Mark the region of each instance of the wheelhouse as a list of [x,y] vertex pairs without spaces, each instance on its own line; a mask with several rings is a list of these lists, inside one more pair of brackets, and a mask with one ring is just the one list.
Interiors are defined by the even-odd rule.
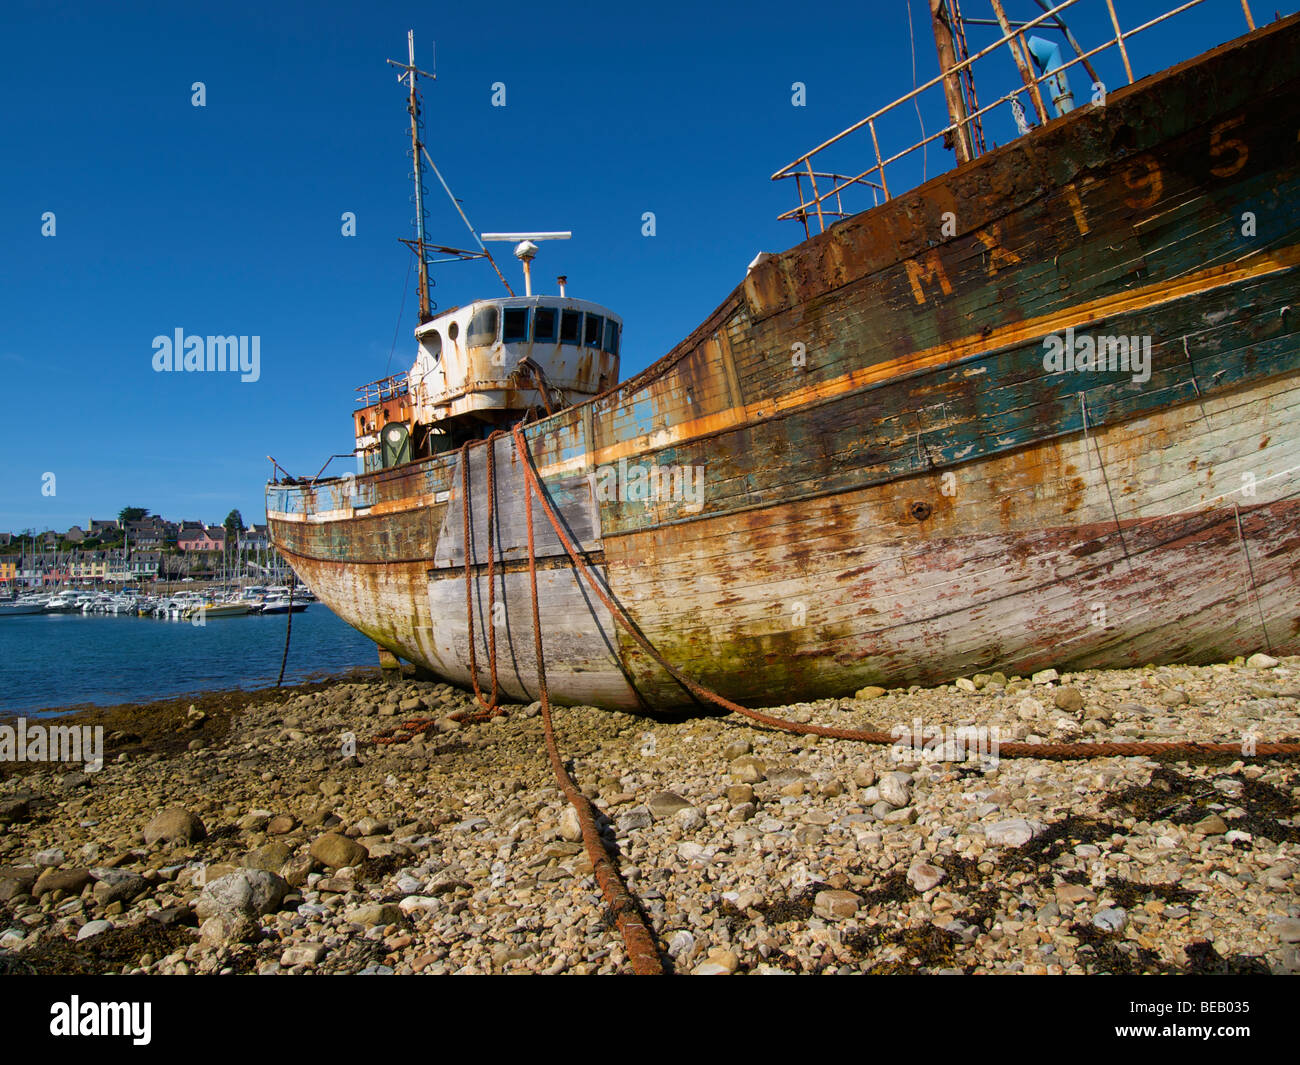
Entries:
[[610,389],[618,380],[623,320],[602,305],[565,296],[530,295],[484,300],[447,311],[417,328],[418,354],[410,371],[363,387],[354,419],[360,472],[385,468],[448,451],[515,423],[531,411],[544,416]]

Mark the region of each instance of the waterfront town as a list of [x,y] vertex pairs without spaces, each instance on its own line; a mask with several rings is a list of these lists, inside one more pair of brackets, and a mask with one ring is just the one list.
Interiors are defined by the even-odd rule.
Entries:
[[91,518],[66,530],[0,532],[0,595],[17,593],[19,589],[69,586],[115,586],[156,581],[213,580],[241,573],[276,579],[284,576],[284,565],[270,544],[266,525],[256,524],[246,528],[238,511],[232,511],[223,524],[211,524],[196,520],[173,521],[138,508],[124,508],[116,519]]

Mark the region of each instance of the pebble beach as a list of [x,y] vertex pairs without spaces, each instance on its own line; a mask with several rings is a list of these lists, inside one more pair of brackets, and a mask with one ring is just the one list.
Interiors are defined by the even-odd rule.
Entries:
[[[1300,780],[1295,759],[1233,756],[1095,758],[1075,761],[970,756],[791,735],[716,713],[650,717],[583,707],[555,707],[556,736],[576,782],[597,805],[608,845],[647,918],[670,972],[701,975],[819,973],[1290,973],[1300,971]],[[104,766],[0,762],[0,973],[302,974],[619,973],[627,962],[596,885],[576,821],[546,763],[538,704],[510,706],[489,722],[462,724],[470,698],[447,684],[363,675],[279,690],[206,694],[157,704],[76,711],[57,723],[104,728]],[[1274,741],[1300,738],[1300,658],[1259,655],[1225,664],[1009,677],[983,674],[936,688],[864,689],[854,697],[772,709],[795,721],[877,730],[918,722],[939,730],[977,727],[1022,742],[1134,740]]]

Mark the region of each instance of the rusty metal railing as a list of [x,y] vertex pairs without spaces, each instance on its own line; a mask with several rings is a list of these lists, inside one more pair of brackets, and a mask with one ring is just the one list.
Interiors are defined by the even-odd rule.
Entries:
[[[979,143],[971,133],[981,117],[1026,92],[1040,123],[1051,120],[1043,99],[1043,84],[1080,63],[1088,67],[1088,60],[1111,47],[1118,49],[1129,85],[1135,80],[1126,42],[1146,30],[1207,1],[1189,0],[1131,29],[1122,31],[1113,0],[1104,0],[1114,37],[1054,68],[1035,75],[1029,60],[1025,32],[1046,25],[1048,29],[1060,23],[1059,15],[1083,0],[1062,0],[1033,19],[1011,26],[1003,18],[1000,3],[994,6],[1008,30],[999,39],[891,103],[853,124],[774,173],[771,180],[794,179],[798,205],[778,215],[778,220],[797,220],[803,224],[806,236],[811,236],[814,218],[819,232],[824,232],[828,224],[858,212],[844,209],[842,195],[847,188],[865,186],[872,188],[873,207],[881,196],[892,199],[885,168],[938,140],[956,136],[959,126],[949,121],[944,127],[886,158],[881,151],[877,125],[881,119],[903,105],[914,102],[923,93],[943,83],[946,77],[959,77],[980,61],[1005,46],[1011,49],[1023,83],[967,115],[960,124],[968,135],[968,143]],[[851,135],[866,129],[875,163],[854,176],[815,169],[813,159]],[[1256,26],[1247,0],[1240,0],[1249,31]]]
[[358,394],[357,403],[363,407],[368,407],[385,400],[408,394],[409,390],[408,374],[403,372],[377,380],[356,388]]
[[[810,188],[816,204],[819,217],[845,218],[856,212],[843,209],[841,192],[850,185],[859,184],[871,187],[873,206],[878,205],[881,192],[888,199],[888,190],[882,183],[870,180],[863,175],[852,177],[832,172],[817,172],[810,167],[806,170],[793,173],[801,205],[804,201],[802,181],[806,178],[810,181]],[[818,197],[817,179],[828,180],[837,184],[823,197]],[[794,216],[799,217],[804,223],[807,230],[807,217],[797,209],[793,213],[787,212],[782,218]],[[827,205],[823,206],[823,200],[832,195],[835,199],[834,209]]]

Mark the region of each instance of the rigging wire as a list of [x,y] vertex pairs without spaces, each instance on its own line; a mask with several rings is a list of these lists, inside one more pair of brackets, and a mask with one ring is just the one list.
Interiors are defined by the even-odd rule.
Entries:
[[391,368],[391,362],[394,354],[404,312],[405,301],[408,293],[411,270],[411,260],[408,259],[408,267],[405,280],[402,289],[402,298],[396,323],[393,340],[390,349],[390,354],[387,362],[384,376],[387,377]]
[[[928,166],[928,147],[926,134],[918,96],[912,96],[917,115],[922,137],[923,165],[922,183],[927,180]],[[916,56],[911,9],[911,0],[905,0],[911,47],[911,52],[913,83],[913,91],[917,88]]]

